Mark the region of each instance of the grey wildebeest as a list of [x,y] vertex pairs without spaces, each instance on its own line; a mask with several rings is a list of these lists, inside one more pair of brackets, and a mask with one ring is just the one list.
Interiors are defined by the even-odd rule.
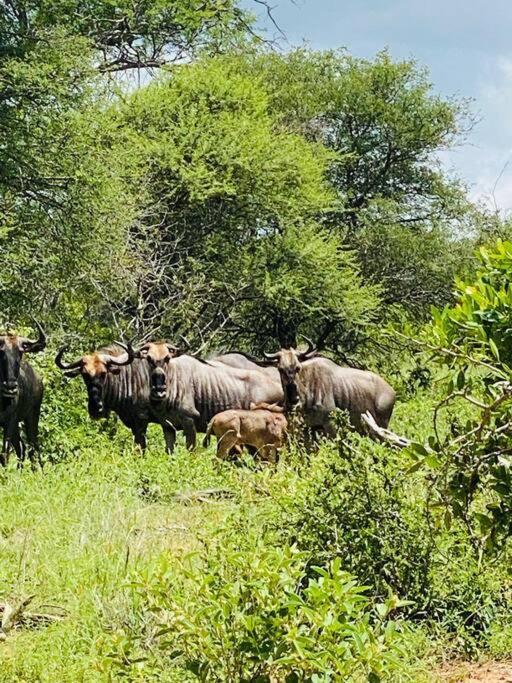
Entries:
[[42,351],[46,345],[46,339],[42,329],[38,324],[39,332],[38,340],[33,341],[27,338],[11,334],[0,336],[0,424],[4,430],[3,445],[0,457],[0,462],[3,466],[7,465],[10,450],[12,446],[20,463],[24,460],[25,450],[20,435],[19,424],[24,424],[28,446],[28,455],[33,465],[35,460],[35,455],[38,451],[38,431],[40,411],[43,395],[43,384],[41,379],[31,366],[24,358],[24,353],[33,353]]
[[208,359],[208,362],[213,365],[221,364],[236,368],[246,369],[263,372],[267,376],[274,381],[280,382],[280,375],[278,369],[272,365],[265,365],[260,363],[257,359],[252,357],[247,354],[240,352],[229,352]]
[[283,407],[264,403],[250,405],[250,410],[236,409],[224,411],[215,415],[209,423],[203,443],[204,447],[208,447],[212,431],[217,439],[217,456],[222,459],[226,459],[232,452],[241,453],[243,446],[252,446],[261,459],[267,461],[276,463],[278,451],[285,444],[287,423]]
[[223,364],[210,363],[188,355],[171,355],[167,342],[151,342],[144,345],[137,353],[140,358],[146,360],[151,369],[151,405],[162,421],[184,431],[188,448],[193,449],[196,444],[196,432],[205,432],[210,421],[217,413],[233,408],[248,409],[251,403],[279,403],[283,398],[281,385],[260,371],[233,367]]
[[342,367],[327,358],[318,356],[318,351],[308,339],[308,350],[301,352],[293,348],[281,350],[272,354],[265,354],[265,362],[276,366],[280,374],[284,394],[285,412],[292,412],[298,409],[303,416],[306,426],[315,430],[319,429],[328,436],[334,436],[335,430],[330,414],[337,408],[348,412],[352,424],[361,434],[363,431],[361,415],[369,411],[379,426],[386,428],[389,422],[396,399],[395,391],[385,380],[373,372],[347,367]]
[[168,425],[160,422],[151,409],[150,390],[150,371],[146,362],[136,359],[132,348],[118,342],[118,347],[109,347],[86,354],[77,360],[67,363],[62,360],[67,347],[61,348],[55,359],[56,365],[69,377],[81,376],[87,389],[88,397],[88,411],[91,419],[107,418],[112,410],[118,415],[123,424],[132,431],[135,443],[144,451],[146,447],[146,431],[149,423],[160,423],[163,429],[167,450],[172,450],[174,430]]

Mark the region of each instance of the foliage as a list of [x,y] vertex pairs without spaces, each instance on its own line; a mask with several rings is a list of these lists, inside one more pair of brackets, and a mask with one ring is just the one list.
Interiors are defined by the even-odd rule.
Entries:
[[329,168],[329,178],[338,200],[324,219],[325,223],[357,251],[365,277],[384,285],[386,301],[405,305],[408,311],[425,316],[431,303],[450,301],[454,274],[460,274],[466,262],[471,264],[471,249],[466,243],[490,219],[469,202],[462,185],[442,170],[437,159],[438,152],[462,142],[473,124],[466,102],[442,98],[435,94],[427,72],[413,60],[395,61],[384,50],[373,60],[358,59],[343,51],[317,52],[299,48],[284,55],[259,55],[246,59],[246,67],[263,77],[273,109],[284,127],[299,131],[309,139],[321,142],[336,154]]
[[[135,586],[144,607],[154,613],[156,618],[154,642],[164,660],[169,657],[201,680],[209,681],[332,680],[359,680],[364,673],[371,681],[385,680],[395,670],[400,670],[400,634],[396,624],[387,617],[401,605],[394,597],[376,606],[373,621],[368,600],[350,575],[340,569],[339,561],[335,561],[326,570],[318,568],[303,588],[303,557],[292,548],[270,549],[258,543],[252,551],[234,551],[228,547],[208,544],[201,556],[193,555],[176,562],[164,557],[157,566],[137,577]],[[118,663],[121,670],[131,663],[125,649]]]
[[[112,133],[96,103],[102,89],[92,74],[89,53],[83,40],[72,39],[60,33],[52,33],[38,43],[23,57],[5,57],[0,62],[0,130],[7,143],[0,149],[0,242],[3,255],[1,271],[2,318],[20,325],[32,314],[56,326],[62,321],[77,324],[87,314],[103,318],[106,303],[98,298],[98,291],[108,287],[112,295],[122,296],[135,257],[126,253],[126,227],[133,219],[135,198],[127,195],[122,174],[124,155],[107,153],[101,141]],[[115,257],[111,254],[113,244],[117,246]]]
[[172,78],[156,83],[129,99],[119,112],[119,121],[137,155],[146,194],[141,224],[137,233],[142,249],[149,246],[148,268],[134,305],[140,324],[150,328],[156,319],[171,336],[179,331],[202,341],[202,335],[217,330],[217,344],[226,341],[260,351],[276,337],[281,344],[295,343],[298,330],[348,335],[371,318],[377,303],[377,288],[363,286],[354,257],[342,249],[339,239],[326,233],[313,221],[329,204],[332,199],[323,179],[328,157],[320,146],[308,143],[298,135],[276,130],[276,117],[270,114],[264,87],[259,80],[236,72],[227,59],[217,59],[175,70]]
[[[284,537],[310,553],[310,564],[326,566],[333,558],[340,558],[343,568],[354,574],[363,585],[367,585],[375,599],[383,600],[390,592],[410,601],[409,613],[425,614],[430,596],[430,571],[434,560],[435,540],[430,528],[425,497],[426,493],[419,481],[413,483],[401,475],[401,463],[390,462],[381,448],[364,444],[362,440],[345,435],[340,438],[339,448],[329,448],[326,444],[315,460],[314,469],[305,475],[304,486],[292,491],[289,499],[283,496],[282,505],[286,506],[288,523],[280,530]],[[412,485],[417,487],[413,496],[411,491]]]
[[121,0],[114,2],[79,2],[75,0],[67,0],[57,3],[50,0],[39,0],[29,3],[22,0],[13,0],[3,6],[0,16],[0,34],[3,52],[12,56],[18,56],[40,38],[45,31],[58,31],[85,39],[89,47],[95,51],[95,57],[101,69],[109,72],[122,70],[160,67],[169,62],[189,58],[202,49],[219,49],[225,43],[233,43],[236,37],[245,33],[250,29],[251,18],[246,11],[241,10],[236,0],[160,0],[156,2],[141,1],[134,3]]
[[[480,268],[473,283],[457,282],[457,302],[455,306],[433,311],[433,322],[427,331],[428,347],[436,352],[438,360],[445,369],[445,395],[434,414],[435,433],[430,439],[427,447],[416,444],[413,448],[417,468],[424,462],[434,469],[437,498],[433,503],[446,505],[445,521],[448,526],[453,516],[463,521],[478,551],[500,551],[511,533],[512,489],[509,433],[512,417],[511,413],[510,316],[512,302],[510,282],[512,278],[512,243],[499,241],[493,249],[481,248],[479,254]],[[464,402],[473,410],[468,415],[460,414],[452,419],[448,432],[438,429],[438,416],[442,409],[456,401]]]

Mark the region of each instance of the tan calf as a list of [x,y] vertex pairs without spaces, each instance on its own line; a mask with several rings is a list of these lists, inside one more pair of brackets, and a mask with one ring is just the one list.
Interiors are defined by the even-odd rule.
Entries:
[[251,403],[251,410],[232,409],[219,413],[210,421],[203,444],[206,448],[209,442],[212,431],[217,438],[217,456],[222,459],[226,459],[230,453],[241,453],[244,446],[250,446],[254,448],[261,459],[273,463],[277,462],[277,451],[285,444],[287,421],[282,408],[274,404],[260,403],[256,405]]

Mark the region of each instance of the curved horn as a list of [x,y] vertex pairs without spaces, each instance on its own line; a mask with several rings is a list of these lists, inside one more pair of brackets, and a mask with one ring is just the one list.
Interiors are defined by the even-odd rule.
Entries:
[[82,364],[82,359],[69,363],[65,363],[62,359],[64,353],[68,350],[69,346],[63,346],[58,352],[55,358],[55,362],[58,368],[64,371],[76,370],[80,368]]
[[273,353],[271,354],[264,352],[263,351],[264,358],[268,361],[273,363],[278,361],[280,354],[280,352]]
[[308,348],[305,353],[308,354],[314,351],[316,352],[317,348],[315,344],[311,341],[311,339],[306,336],[302,334],[298,335],[303,338],[308,344]]
[[28,339],[23,342],[24,351],[29,352],[39,352],[43,350],[46,346],[46,336],[42,327],[38,322],[34,320],[34,323],[38,330],[39,334],[38,339],[34,341]]
[[110,365],[119,366],[123,366],[128,365],[132,363],[135,357],[135,353],[129,341],[126,346],[123,342],[116,341],[115,344],[121,347],[126,353],[126,359],[119,356],[114,356],[109,354],[105,354],[105,358],[106,362]]
[[317,354],[318,350],[314,343],[307,337],[302,334],[300,336],[305,339],[308,344],[308,349],[305,351],[300,353],[299,355],[302,360],[305,360],[311,358]]

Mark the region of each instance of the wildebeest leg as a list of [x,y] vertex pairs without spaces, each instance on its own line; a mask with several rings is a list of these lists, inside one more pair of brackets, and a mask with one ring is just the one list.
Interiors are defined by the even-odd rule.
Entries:
[[42,467],[42,462],[39,448],[38,431],[40,411],[40,404],[24,421],[25,430],[27,439],[28,449],[28,455],[33,467],[35,466],[36,457],[37,455],[37,461],[40,467]]
[[335,425],[331,420],[327,420],[323,426],[323,432],[325,436],[325,438],[330,439],[335,439],[337,435],[337,430]]
[[12,435],[12,445],[16,454],[17,458],[17,467],[20,468],[23,466],[25,458],[25,449],[20,436],[19,426],[17,424]]
[[176,437],[176,430],[173,426],[166,422],[166,425],[162,425],[163,432],[166,446],[166,452],[170,455],[173,453],[175,445]]
[[23,457],[23,454],[19,434],[19,427],[17,422],[11,420],[6,425],[4,429],[2,452],[2,465],[7,466],[11,449],[11,447],[14,447],[18,460]]
[[277,449],[274,445],[270,444],[265,444],[260,450],[260,456],[263,461],[274,464],[278,463],[278,453]]
[[221,439],[218,439],[217,446],[217,456],[219,459],[226,460],[230,456],[232,451],[237,455],[241,454],[242,449],[238,445],[238,440],[236,432],[234,430],[230,430],[222,435]]
[[143,453],[145,452],[147,444],[146,434],[147,430],[147,423],[139,423],[131,427],[133,435],[135,444],[140,448]]
[[191,419],[184,420],[183,429],[185,436],[186,442],[186,446],[189,451],[194,450],[196,446],[196,431],[194,423],[195,422]]
[[0,455],[0,463],[2,467],[6,467],[8,463],[9,457],[10,443],[7,434],[7,427],[5,427],[4,430],[2,449]]

